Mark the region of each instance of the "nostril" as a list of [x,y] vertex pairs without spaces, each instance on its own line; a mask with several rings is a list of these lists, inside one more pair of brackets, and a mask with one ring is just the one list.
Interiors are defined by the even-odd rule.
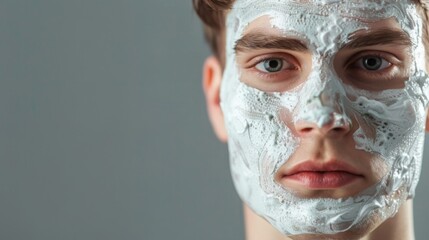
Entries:
[[302,133],[306,133],[311,132],[313,128],[309,127],[304,128],[300,129],[301,134]]
[[344,131],[345,129],[341,127],[336,127],[332,129],[333,131],[338,132]]
[[339,122],[339,123],[341,124],[334,124],[338,122],[331,121],[327,123],[322,126],[317,126],[319,125],[309,122],[301,121],[297,123],[296,122],[295,130],[296,128],[296,133],[302,137],[309,137],[313,135],[314,134],[318,134],[334,136],[338,136],[343,135],[350,131],[350,126],[347,121]]

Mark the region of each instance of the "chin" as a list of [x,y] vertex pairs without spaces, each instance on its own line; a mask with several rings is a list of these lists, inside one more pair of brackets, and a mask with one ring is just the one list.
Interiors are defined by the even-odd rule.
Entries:
[[344,232],[337,233],[333,234],[307,234],[288,236],[291,240],[359,240],[367,236],[375,229],[382,224],[382,220],[374,214],[363,222],[355,227]]
[[363,238],[369,234],[369,232],[364,230],[357,232],[346,231],[348,232],[329,235],[308,234],[302,235],[289,236],[290,239],[295,240],[359,240]]

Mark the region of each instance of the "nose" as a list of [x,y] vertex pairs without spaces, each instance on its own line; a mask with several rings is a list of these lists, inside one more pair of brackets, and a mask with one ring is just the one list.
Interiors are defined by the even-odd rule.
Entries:
[[338,113],[333,111],[329,113],[325,113],[323,117],[319,118],[318,121],[312,121],[308,119],[302,119],[298,120],[295,124],[295,128],[297,133],[300,137],[311,137],[316,135],[325,136],[336,137],[340,137],[345,135],[350,132],[351,126],[350,120],[343,114]]
[[303,95],[301,103],[295,110],[296,114],[293,120],[295,130],[298,135],[302,137],[319,135],[326,136],[343,136],[350,132],[351,128],[351,119],[346,115],[347,103],[345,91],[340,83],[334,80],[324,82],[326,84],[319,89],[315,88],[311,89],[309,95]]

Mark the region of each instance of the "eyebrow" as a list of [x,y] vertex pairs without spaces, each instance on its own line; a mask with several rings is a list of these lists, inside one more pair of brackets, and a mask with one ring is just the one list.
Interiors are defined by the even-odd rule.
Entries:
[[260,33],[247,33],[243,37],[236,41],[234,48],[235,52],[242,52],[251,50],[264,49],[283,49],[297,51],[307,51],[308,49],[306,45],[302,41],[288,37],[283,36],[269,35],[264,34]]
[[[304,52],[305,51],[309,51],[307,45],[300,40],[284,36],[268,35],[261,33],[248,33],[238,40],[236,42],[234,48],[235,52],[243,52],[251,50],[266,49],[281,49]],[[400,30],[384,29],[380,29],[378,30],[372,31],[367,34],[363,35],[352,34],[349,38],[350,41],[343,46],[343,48],[358,48],[377,45],[386,45],[390,44],[410,46],[412,43],[408,35],[404,32]]]
[[352,34],[349,38],[350,41],[343,46],[343,48],[358,48],[377,45],[387,45],[391,44],[398,45],[406,45],[410,46],[412,43],[408,35],[404,32],[400,30],[384,29],[378,29],[380,30],[371,31],[364,35]]

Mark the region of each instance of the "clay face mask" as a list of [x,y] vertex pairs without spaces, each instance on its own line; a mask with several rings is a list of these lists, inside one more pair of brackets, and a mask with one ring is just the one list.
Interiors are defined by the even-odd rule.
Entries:
[[[394,215],[405,200],[413,195],[420,173],[424,135],[425,110],[428,102],[428,77],[424,72],[424,49],[422,43],[422,23],[414,5],[409,1],[310,1],[272,0],[263,1],[251,0],[236,0],[227,17],[226,65],[221,90],[221,102],[227,127],[231,169],[235,186],[240,196],[247,205],[286,235],[315,234],[332,234],[365,227],[373,223],[377,224]],[[280,183],[276,177],[288,161],[301,162],[309,159],[299,159],[306,143],[295,127],[302,121],[321,128],[329,123],[335,128],[344,129],[349,132],[344,143],[352,142],[352,150],[346,148],[340,155],[359,166],[369,166],[374,167],[365,173],[368,180],[374,175],[368,186],[348,196],[304,197]],[[258,75],[246,74],[247,70],[237,63],[236,42],[251,31],[269,32],[301,41],[311,59],[307,76],[283,84],[274,91],[269,88],[275,84],[252,84]],[[359,33],[385,29],[379,25],[386,22],[409,38],[409,47],[406,54],[411,60],[394,62],[393,80],[367,78],[362,74],[343,74],[341,68],[360,69],[361,65],[349,67],[340,61],[341,55]],[[366,67],[391,67],[383,57],[364,60]],[[255,65],[258,70],[266,66],[263,62]],[[268,67],[276,68],[277,63]]]

